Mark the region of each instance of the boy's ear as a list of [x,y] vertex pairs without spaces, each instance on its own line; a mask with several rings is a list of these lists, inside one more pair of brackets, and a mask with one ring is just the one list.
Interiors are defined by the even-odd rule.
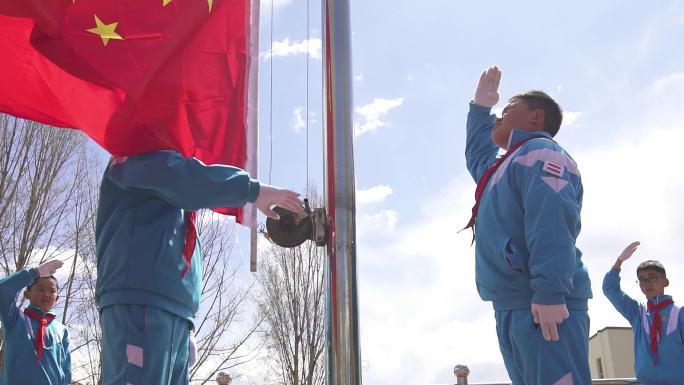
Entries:
[[542,108],[538,108],[532,111],[531,112],[530,119],[534,124],[539,126],[539,127],[543,128],[544,123],[545,113],[543,109]]
[[669,285],[669,279],[665,278],[664,283],[664,287],[668,287]]
[[29,289],[25,289],[23,294],[24,296],[24,298],[29,299],[30,299],[29,296]]

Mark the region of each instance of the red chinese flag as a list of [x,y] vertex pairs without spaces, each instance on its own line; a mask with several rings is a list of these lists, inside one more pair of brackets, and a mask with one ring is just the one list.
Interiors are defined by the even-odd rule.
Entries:
[[[163,149],[176,149],[186,156],[193,156],[208,164],[228,164],[243,168],[254,160],[248,160],[248,119],[255,111],[252,106],[256,95],[255,71],[257,52],[255,38],[258,29],[252,0],[0,0],[0,111],[51,125],[82,130],[113,155],[131,155]],[[232,211],[240,221],[242,213]]]

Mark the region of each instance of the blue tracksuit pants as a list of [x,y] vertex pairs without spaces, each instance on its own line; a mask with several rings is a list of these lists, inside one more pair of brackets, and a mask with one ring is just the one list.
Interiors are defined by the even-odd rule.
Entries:
[[139,305],[113,305],[101,309],[100,321],[103,336],[102,355],[102,378],[107,380],[101,385],[188,385],[189,330],[191,325],[188,320],[156,307]]
[[495,311],[498,338],[505,365],[513,385],[591,385],[591,376],[588,361],[588,345],[589,319],[587,311],[569,311],[570,315],[558,328],[560,340],[556,342],[548,342],[543,339],[541,331],[535,323],[530,310],[511,310],[509,311]]

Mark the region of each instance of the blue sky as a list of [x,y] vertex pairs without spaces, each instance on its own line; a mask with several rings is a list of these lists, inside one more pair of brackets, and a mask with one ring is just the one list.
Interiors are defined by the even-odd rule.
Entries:
[[[514,92],[538,88],[551,94],[567,112],[558,140],[579,163],[585,187],[583,230],[578,242],[592,279],[595,299],[590,303],[591,333],[606,326],[628,325],[601,295],[600,282],[617,254],[632,240],[641,240],[642,247],[625,267],[624,289],[638,299],[641,295],[631,278],[638,260],[660,258],[672,275],[669,292],[678,298],[684,287],[676,273],[682,271],[684,178],[679,153],[684,134],[681,118],[684,92],[684,5],[678,1],[576,1],[572,2],[524,1],[465,2],[450,0],[369,0],[352,2],[355,144],[361,337],[364,384],[410,383],[415,384],[454,383],[453,366],[460,363],[471,366],[470,382],[507,381],[497,345],[491,305],[480,301],[475,289],[473,252],[469,233],[456,233],[468,220],[475,186],[466,171],[463,157],[467,103],[472,97],[481,70],[496,63],[502,70],[500,109]],[[306,132],[301,125],[306,105],[306,0],[274,1],[273,49],[271,58],[270,1],[262,2],[260,81],[261,178],[272,175],[272,183],[302,191],[306,184]],[[322,188],[320,18],[320,3],[310,0],[309,83],[309,179]],[[272,144],[273,167],[268,164]]]

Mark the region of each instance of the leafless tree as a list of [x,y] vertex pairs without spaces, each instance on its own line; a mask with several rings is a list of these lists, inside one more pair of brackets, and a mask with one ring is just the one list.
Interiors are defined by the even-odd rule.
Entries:
[[194,384],[213,383],[213,378],[218,371],[234,368],[254,358],[256,353],[255,348],[248,344],[258,330],[261,320],[251,314],[248,308],[249,302],[249,294],[252,284],[240,274],[240,263],[231,263],[236,234],[234,225],[221,215],[205,210],[200,213],[198,229],[204,261],[203,284],[200,311],[195,321],[198,350],[198,357],[196,365],[190,369],[190,382]]
[[308,241],[295,248],[282,248],[275,245],[271,246],[262,258],[258,273],[259,293],[256,299],[259,313],[264,319],[264,340],[268,355],[267,361],[279,385],[323,385],[325,381],[324,363],[325,342],[324,283],[325,249],[317,246],[312,242]]
[[73,199],[71,211],[64,224],[70,231],[71,246],[74,256],[64,268],[68,268],[67,278],[61,292],[64,298],[61,305],[63,322],[70,327],[73,380],[85,384],[95,385],[99,383],[101,370],[100,359],[101,333],[99,325],[99,315],[95,299],[96,267],[95,238],[95,219],[97,207],[99,180],[105,163],[84,145],[76,150],[81,152],[71,175],[79,176],[76,185],[77,193]]
[[66,171],[76,160],[75,149],[84,142],[84,137],[69,130],[52,129],[40,124],[11,117],[7,115],[0,115],[0,267],[5,274],[18,269],[24,268],[37,251],[41,249],[42,255],[35,255],[40,262],[50,255],[50,248],[58,249],[69,241],[64,235],[60,223],[66,214],[75,191],[75,180],[66,176]]
[[[71,214],[78,191],[79,175],[74,174],[74,169],[78,167],[86,138],[78,132],[62,129],[56,129],[32,122],[0,114],[0,274],[7,275],[17,270],[35,266],[73,247],[73,230],[65,224]],[[0,359],[4,351],[4,338],[0,347]]]

